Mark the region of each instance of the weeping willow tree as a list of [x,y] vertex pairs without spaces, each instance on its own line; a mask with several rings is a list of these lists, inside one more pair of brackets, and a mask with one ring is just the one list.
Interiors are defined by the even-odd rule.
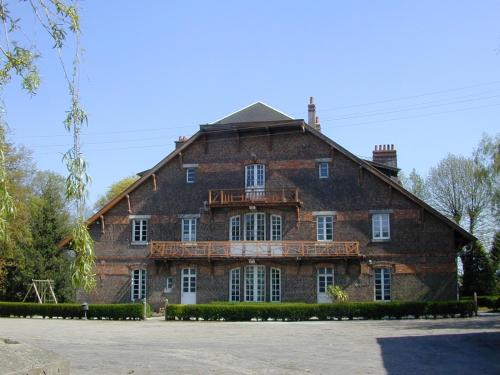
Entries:
[[[80,23],[78,1],[42,0],[19,0],[12,5],[0,0],[0,19],[2,23],[0,34],[0,96],[4,95],[4,87],[16,77],[21,83],[21,89],[31,95],[35,95],[41,84],[37,61],[41,55],[26,33],[27,28],[23,26],[23,21],[15,12],[20,13],[21,7],[28,7],[27,11],[35,16],[37,27],[42,29],[53,43],[57,61],[67,82],[70,105],[63,122],[65,129],[73,135],[72,147],[64,154],[63,160],[68,170],[65,187],[68,200],[72,202],[76,208],[76,221],[72,231],[72,247],[76,254],[75,260],[72,266],[72,280],[75,286],[90,291],[95,285],[95,277],[93,270],[95,259],[93,242],[84,221],[84,210],[90,178],[87,172],[87,164],[80,149],[80,137],[82,128],[87,124],[87,115],[81,104],[79,83],[81,50],[80,41]],[[0,244],[9,241],[8,223],[16,215],[15,200],[8,188],[8,177],[4,152],[6,145],[5,133],[7,128],[5,116],[5,108],[2,108],[0,122]],[[4,273],[5,267],[10,263],[7,254],[2,254],[2,248],[6,246],[0,246],[0,279]],[[72,57],[69,65],[65,59],[62,51],[70,52]]]

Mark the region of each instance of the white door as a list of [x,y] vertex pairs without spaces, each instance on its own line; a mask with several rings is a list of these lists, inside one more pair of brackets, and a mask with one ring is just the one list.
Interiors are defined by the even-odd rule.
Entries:
[[196,304],[196,268],[186,268],[182,270],[182,285],[181,300],[181,304]]
[[252,199],[263,199],[265,195],[265,169],[264,165],[260,164],[255,164],[253,165],[249,165],[245,167],[245,189],[247,198]]
[[333,284],[333,268],[329,267],[318,267],[317,282],[317,303],[325,303],[332,302],[330,298],[328,297],[327,292],[327,287]]

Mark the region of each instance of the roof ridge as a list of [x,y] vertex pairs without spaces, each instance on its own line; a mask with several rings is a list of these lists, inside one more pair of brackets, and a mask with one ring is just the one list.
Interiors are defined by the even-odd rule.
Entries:
[[282,111],[275,108],[262,101],[257,101],[228,114],[212,122],[208,123],[208,125],[215,125],[220,123],[224,120],[238,113],[243,112],[256,105],[259,104],[286,117],[291,120],[295,119]]

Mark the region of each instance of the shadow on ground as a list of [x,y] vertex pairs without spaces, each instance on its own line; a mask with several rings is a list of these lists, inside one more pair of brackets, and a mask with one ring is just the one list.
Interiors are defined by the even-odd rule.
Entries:
[[404,374],[484,374],[500,374],[499,350],[500,346],[500,332],[485,332],[481,333],[452,334],[442,335],[376,338],[381,350],[384,367],[389,375]]
[[474,318],[466,318],[460,319],[449,319],[445,320],[439,319],[433,320],[431,319],[415,321],[407,320],[404,329],[433,330],[451,329],[472,330],[482,329],[489,330],[500,329],[500,320],[497,319],[481,320]]

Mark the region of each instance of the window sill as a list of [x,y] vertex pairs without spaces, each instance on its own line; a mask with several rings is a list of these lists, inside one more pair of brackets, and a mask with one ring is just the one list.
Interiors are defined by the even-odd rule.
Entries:
[[131,242],[130,245],[135,246],[145,246],[149,245],[149,242]]
[[372,243],[376,243],[391,242],[391,239],[389,238],[385,239],[372,239],[371,241]]

